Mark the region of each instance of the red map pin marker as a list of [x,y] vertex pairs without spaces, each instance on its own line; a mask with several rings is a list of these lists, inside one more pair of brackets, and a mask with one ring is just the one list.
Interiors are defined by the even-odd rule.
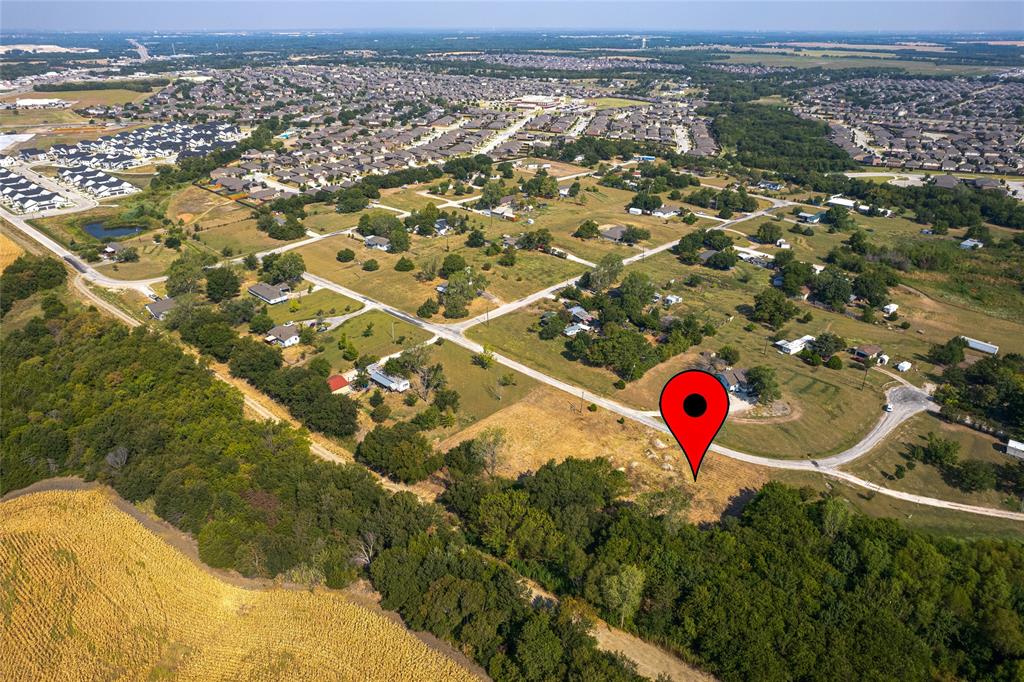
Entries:
[[688,370],[675,375],[662,390],[659,407],[664,420],[686,456],[695,480],[703,458],[724,422],[729,410],[729,396],[724,386],[713,374],[700,370]]

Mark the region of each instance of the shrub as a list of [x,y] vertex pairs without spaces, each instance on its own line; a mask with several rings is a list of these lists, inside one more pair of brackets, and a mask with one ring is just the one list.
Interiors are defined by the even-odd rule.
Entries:
[[369,272],[377,271],[380,267],[378,261],[374,259],[370,259],[362,263],[362,270]]
[[336,255],[336,260],[340,262],[349,262],[353,261],[355,257],[355,252],[351,249],[345,248],[338,251]]

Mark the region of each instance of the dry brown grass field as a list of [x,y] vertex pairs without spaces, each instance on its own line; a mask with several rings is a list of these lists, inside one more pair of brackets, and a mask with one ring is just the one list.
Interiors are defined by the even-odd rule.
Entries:
[[0,234],[0,271],[2,271],[23,253],[23,249],[6,235]]
[[42,491],[11,499],[0,504],[0,640],[0,679],[13,680],[179,679],[184,680],[473,680],[474,676],[383,615],[353,604],[337,593],[276,588],[245,589],[213,576],[116,507],[104,491]]

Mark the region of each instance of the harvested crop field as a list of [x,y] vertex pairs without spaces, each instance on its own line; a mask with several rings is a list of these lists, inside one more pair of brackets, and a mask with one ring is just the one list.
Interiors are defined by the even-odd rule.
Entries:
[[0,679],[16,680],[155,679],[169,677],[185,680],[473,680],[471,673],[431,648],[386,616],[351,603],[338,593],[277,588],[248,590],[211,575],[114,505],[108,494],[100,490],[51,490],[13,498],[0,504],[0,556],[3,618],[0,622]]

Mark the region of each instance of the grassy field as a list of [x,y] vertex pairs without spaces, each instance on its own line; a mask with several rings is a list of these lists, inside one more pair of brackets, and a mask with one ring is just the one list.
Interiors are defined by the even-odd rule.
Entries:
[[[647,215],[639,216],[627,214],[626,207],[633,195],[627,191],[598,186],[594,180],[588,178],[581,181],[583,188],[596,187],[596,192],[583,192],[575,199],[551,200],[524,215],[536,221],[529,229],[546,228],[552,232],[556,246],[594,263],[607,253],[615,253],[626,257],[637,253],[640,249],[658,245],[675,240],[696,229],[713,225],[715,221],[701,219],[693,227],[677,219],[666,220]],[[599,226],[632,225],[649,230],[652,238],[633,247],[625,246],[600,238],[585,240],[571,236],[586,219],[594,220]]]
[[0,126],[6,129],[44,125],[78,123],[85,123],[87,119],[80,116],[70,109],[25,109],[21,110],[0,110]]
[[310,204],[305,208],[307,215],[302,224],[307,228],[322,233],[327,233],[354,227],[358,224],[360,217],[365,213],[380,212],[395,216],[394,212],[381,209],[367,209],[353,213],[340,213],[336,211],[334,206],[330,204]]
[[593,392],[621,398],[621,395],[613,394],[612,384],[618,379],[615,374],[602,368],[590,367],[568,359],[565,355],[565,337],[543,340],[531,329],[538,321],[544,311],[558,309],[558,303],[547,302],[513,312],[468,329],[467,336],[500,353],[520,361],[529,366]]
[[[495,363],[490,368],[484,368],[473,362],[471,353],[457,344],[446,342],[430,345],[429,364],[441,363],[448,387],[457,391],[460,396],[459,408],[456,414],[456,424],[450,428],[441,427],[427,433],[428,437],[437,442],[451,438],[456,433],[488,418],[495,413],[524,399],[538,385],[534,380]],[[412,406],[406,405],[402,394],[388,394],[386,402],[392,409],[392,419],[406,420],[422,411],[426,405],[421,401]],[[413,378],[414,388],[419,386],[418,380]]]
[[533,175],[534,171],[522,167],[531,164],[545,164],[549,166],[546,170],[552,177],[559,178],[589,172],[592,170],[584,167],[569,163],[547,159],[529,157],[521,160],[520,172]]
[[34,91],[27,96],[41,98],[58,98],[73,102],[73,108],[86,108],[99,105],[112,105],[141,102],[149,97],[155,90],[148,92],[140,92],[124,89],[89,89],[84,90]]
[[591,98],[586,100],[588,104],[600,110],[624,107],[642,106],[648,104],[648,102],[637,100],[615,97],[599,97],[597,98]]
[[823,494],[837,496],[848,502],[851,509],[875,518],[891,518],[897,520],[902,526],[937,535],[964,538],[995,538],[1019,541],[1021,536],[1021,525],[1019,521],[989,517],[915,504],[867,491],[862,488],[810,472],[775,471],[771,477],[794,486],[809,488]]
[[183,241],[180,250],[171,249],[154,242],[151,235],[141,235],[136,237],[118,240],[123,245],[136,248],[140,257],[139,261],[122,263],[102,262],[94,265],[101,272],[110,276],[126,280],[151,278],[163,275],[171,262],[177,258],[186,250],[202,250],[193,241]]
[[444,203],[443,199],[426,197],[418,193],[424,191],[434,183],[424,184],[412,185],[402,188],[398,188],[381,190],[380,203],[407,211],[419,210],[425,208],[428,204],[432,203],[436,206]]
[[188,185],[173,195],[167,203],[165,214],[172,222],[190,225],[196,222],[202,222],[205,217],[218,209],[222,211],[232,208],[240,209],[244,208],[227,198],[193,185]]
[[[370,310],[347,321],[335,329],[317,337],[316,343],[324,346],[324,352],[313,356],[326,358],[335,372],[347,371],[354,366],[354,362],[345,360],[337,342],[344,337],[354,345],[360,356],[367,355],[382,357],[396,353],[424,342],[429,338],[429,334],[421,329],[379,310]],[[286,321],[301,318],[288,316]]]
[[277,305],[267,306],[268,315],[278,324],[291,320],[306,320],[315,318],[319,315],[324,316],[342,315],[359,310],[363,307],[361,303],[328,289],[320,289],[308,294],[303,288],[299,297]]
[[[397,272],[394,267],[400,257],[409,257],[419,269],[432,264],[440,265],[448,253],[459,253],[470,264],[482,269],[485,263],[492,264],[486,274],[489,281],[487,292],[503,301],[513,300],[583,272],[585,266],[538,252],[517,252],[517,264],[511,267],[496,265],[496,258],[485,256],[483,249],[466,248],[464,236],[454,235],[447,238],[425,238],[413,236],[410,252],[403,254],[392,254],[365,248],[358,239],[339,235],[297,249],[303,257],[309,271],[411,313],[415,312],[424,301],[437,295],[435,288],[442,280],[422,282],[414,277],[415,272]],[[356,261],[341,263],[336,260],[336,252],[343,248],[349,248],[356,252]],[[497,303],[477,297],[470,308],[471,314],[484,311]],[[362,262],[371,258],[380,264],[379,271],[369,272],[362,270]],[[497,238],[502,230],[496,229],[489,237]]]
[[121,509],[103,491],[94,491],[39,491],[0,504],[0,558],[4,567],[4,617],[0,623],[0,635],[7,644],[0,655],[0,675],[5,679],[93,679],[279,679],[284,669],[290,679],[323,680],[472,680],[472,674],[427,645],[386,616],[355,604],[336,591],[241,587],[209,573],[175,547],[189,542],[161,523],[148,521],[158,535]]
[[1024,500],[1017,500],[997,491],[966,493],[946,482],[937,468],[918,462],[913,470],[908,470],[903,479],[897,479],[892,475],[897,464],[907,465],[904,455],[910,445],[923,445],[929,432],[934,432],[943,437],[960,443],[960,460],[975,459],[1001,465],[1012,461],[1002,450],[1003,445],[998,439],[962,426],[951,424],[930,413],[923,413],[901,424],[881,445],[844,468],[858,476],[893,489],[979,506],[1020,510]]

